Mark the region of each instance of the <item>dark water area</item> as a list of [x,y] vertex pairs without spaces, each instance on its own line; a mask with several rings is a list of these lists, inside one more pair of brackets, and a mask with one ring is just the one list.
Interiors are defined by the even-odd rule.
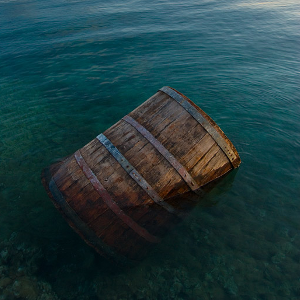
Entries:
[[[295,0],[260,2],[256,0],[204,1],[183,0],[179,1],[72,1],[0,0],[0,299],[96,299],[300,299],[300,90],[300,2]],[[50,201],[40,181],[41,170],[56,160],[73,153],[154,94],[158,89],[166,85],[173,87],[191,99],[215,120],[236,147],[243,161],[238,171],[226,178],[196,206],[189,216],[180,224],[141,263],[128,267],[114,265],[97,254],[71,229]]]

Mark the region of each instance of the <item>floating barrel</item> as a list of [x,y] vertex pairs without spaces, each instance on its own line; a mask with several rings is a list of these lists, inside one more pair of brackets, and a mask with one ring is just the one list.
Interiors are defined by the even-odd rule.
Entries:
[[191,191],[197,194],[203,193],[203,187],[240,165],[239,155],[233,145],[214,121],[189,99],[174,89],[164,86],[156,94],[86,145],[67,158],[51,166],[43,171],[43,183],[50,197],[74,230],[90,245],[103,255],[117,259],[128,258],[134,260],[140,259],[151,245],[156,244],[165,233],[182,218],[185,198],[179,196]]

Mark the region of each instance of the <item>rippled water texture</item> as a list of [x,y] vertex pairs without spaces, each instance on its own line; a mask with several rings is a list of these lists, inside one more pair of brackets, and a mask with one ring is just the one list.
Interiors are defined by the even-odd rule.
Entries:
[[[0,299],[292,299],[300,299],[300,236],[299,232],[300,190],[300,93],[299,89],[300,51],[300,6],[298,0],[258,1],[229,0],[129,1],[0,0],[0,249]],[[40,182],[40,171],[58,159],[74,152],[144,101],[164,85],[172,86],[190,98],[212,117],[228,136],[239,151],[242,163],[238,171],[222,182],[193,211],[145,260],[135,266],[125,268],[113,265],[98,255],[77,236],[52,205]]]

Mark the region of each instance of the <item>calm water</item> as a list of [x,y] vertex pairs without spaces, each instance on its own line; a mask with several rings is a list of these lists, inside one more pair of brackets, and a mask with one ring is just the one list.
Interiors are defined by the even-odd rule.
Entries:
[[[300,89],[300,5],[298,0],[259,1],[230,0],[130,1],[0,0],[0,247],[0,299],[254,299],[300,299]],[[188,218],[183,222],[140,264],[127,268],[115,266],[100,257],[73,232],[50,202],[40,182],[40,171],[57,159],[73,153],[152,95],[164,85],[172,86],[192,99],[214,119],[235,145],[242,159],[242,164],[237,172],[225,180],[196,207]]]

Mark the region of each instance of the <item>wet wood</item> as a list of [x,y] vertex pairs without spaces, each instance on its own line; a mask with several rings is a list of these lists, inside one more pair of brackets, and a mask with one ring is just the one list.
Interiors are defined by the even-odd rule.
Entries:
[[[137,125],[149,132],[151,140],[134,126],[124,120],[120,120],[103,133],[125,160],[124,164],[117,160],[100,140],[96,138],[80,149],[79,154],[90,173],[86,173],[72,155],[51,167],[43,180],[45,187],[57,208],[64,212],[48,188],[49,181],[53,178],[62,197],[61,201],[65,201],[70,213],[66,212],[65,216],[75,216],[69,223],[87,242],[95,247],[101,253],[105,252],[110,256],[116,253],[131,259],[137,259],[145,254],[156,238],[161,237],[179,222],[180,216],[194,206],[195,201],[188,201],[192,197],[179,198],[191,190],[191,186],[174,165],[181,165],[199,186],[204,186],[222,176],[239,165],[240,161],[235,148],[215,122],[193,103],[183,95],[175,91],[179,97],[176,101],[163,91],[159,91],[140,106],[133,111],[129,115]],[[205,126],[212,126],[212,130],[206,128],[183,106],[179,102],[181,96],[200,113],[205,120]],[[114,210],[95,188],[95,184],[90,181],[87,174],[92,174],[116,206]],[[172,208],[171,212],[154,199],[143,181],[164,201]],[[137,180],[126,168],[126,161],[139,175],[142,181]],[[169,153],[178,164],[174,164],[166,158]],[[104,247],[96,246],[99,242],[95,238],[104,243]],[[166,151],[161,152],[157,145],[162,145]],[[143,235],[144,231],[148,237],[155,237],[148,240]],[[156,144],[151,141],[152,137],[158,140]],[[103,250],[107,246],[112,252]],[[221,136],[222,146],[218,143]],[[218,141],[214,138],[218,133]],[[86,228],[81,224],[86,224]]]

